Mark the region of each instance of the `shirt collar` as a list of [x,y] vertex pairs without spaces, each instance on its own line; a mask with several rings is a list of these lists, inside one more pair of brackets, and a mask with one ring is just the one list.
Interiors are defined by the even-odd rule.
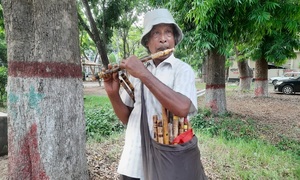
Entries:
[[[175,62],[175,58],[176,59],[173,53],[169,56],[169,57],[159,64],[161,65],[162,63],[162,65],[165,64],[170,64],[172,67]],[[147,65],[147,66],[150,65],[154,67],[155,67],[153,60],[152,60],[148,62]]]

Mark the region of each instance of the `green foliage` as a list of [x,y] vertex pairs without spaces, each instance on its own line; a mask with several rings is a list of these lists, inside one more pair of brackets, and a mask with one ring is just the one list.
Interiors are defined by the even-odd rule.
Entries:
[[85,96],[84,103],[84,107],[86,123],[86,130],[87,136],[89,139],[93,139],[97,141],[101,141],[101,139],[105,138],[112,135],[117,132],[120,132],[124,130],[124,127],[120,121],[116,116],[110,104],[109,105],[109,101],[108,97],[104,96]]
[[115,54],[111,53],[108,58],[109,58],[110,63],[114,63],[112,64],[117,63]]
[[228,68],[232,66],[233,65],[233,61],[229,59],[226,59],[225,66],[225,68]]
[[230,0],[226,1],[220,0],[196,1],[192,0],[178,0],[174,1],[150,1],[155,5],[165,6],[169,8],[171,12],[174,12],[176,20],[183,29],[187,41],[183,41],[185,51],[193,51],[196,53],[201,54],[207,50],[214,48],[218,49],[219,53],[227,55],[232,43],[236,45],[241,57],[237,59],[246,59],[250,58],[254,60],[264,58],[268,61],[280,65],[288,58],[295,58],[294,49],[299,49],[300,45],[299,31],[300,17],[300,9],[299,1],[295,0],[285,1],[280,1],[276,0],[268,1],[248,0],[250,1]]
[[7,47],[5,37],[5,30],[4,21],[2,5],[0,3],[0,65],[4,65],[7,66]]
[[223,137],[228,140],[237,139],[242,139],[247,140],[256,138],[256,135],[255,128],[252,121],[251,120],[245,121],[243,121],[239,119],[232,119],[229,115],[225,115],[217,117],[212,117],[212,112],[211,114],[210,110],[204,109],[205,110],[200,110],[200,111],[197,115],[193,117],[192,121],[192,126],[197,129],[201,129],[207,132],[212,136],[219,136]]
[[258,139],[246,140],[241,139],[227,140],[225,138],[218,136],[212,137],[206,133],[199,132],[197,135],[200,140],[200,147],[202,156],[212,160],[213,165],[209,166],[214,174],[221,179],[299,179],[300,175],[300,163],[299,158],[291,153],[279,150],[274,146]]
[[0,37],[0,65],[4,65],[7,66],[7,48],[5,40],[2,39],[5,39]]
[[0,68],[0,105],[3,106],[5,101],[6,101],[6,89],[8,72],[6,67],[2,66]]
[[[236,32],[240,32],[240,29],[247,33],[237,34],[233,36],[235,40],[239,45],[239,51],[255,60],[263,58],[270,62],[280,65],[284,63],[286,59],[295,58],[294,49],[299,49],[300,45],[299,36],[300,12],[299,5],[300,7],[299,1],[285,1],[285,2],[275,0],[266,2],[254,1],[251,3],[243,3],[246,8],[243,15],[250,18],[243,20],[246,28],[242,28],[239,26],[235,26]],[[242,14],[238,15],[242,17]]]
[[183,43],[187,41],[189,41],[186,36],[186,38],[183,42],[178,45],[175,52],[175,56],[183,61],[187,63],[196,71],[202,68],[204,58],[204,54],[195,52],[193,51],[188,50],[188,46],[185,46]]
[[106,137],[111,135],[116,132],[119,132],[123,131],[124,127],[116,116],[114,112],[111,107],[107,106],[108,107],[100,107],[97,109],[89,109],[85,110],[86,126],[86,131],[88,138],[96,138],[96,139],[102,136]]
[[[81,30],[80,31],[79,37],[80,43],[80,49],[81,53],[83,56],[87,56],[87,53],[97,54],[97,50],[96,46],[94,42],[89,36],[87,32],[83,30],[81,26],[79,26]],[[90,58],[89,60],[91,60]]]
[[106,96],[101,96],[91,95],[88,95],[84,96],[84,105],[85,109],[96,109],[104,105],[106,105],[110,103],[109,98]]

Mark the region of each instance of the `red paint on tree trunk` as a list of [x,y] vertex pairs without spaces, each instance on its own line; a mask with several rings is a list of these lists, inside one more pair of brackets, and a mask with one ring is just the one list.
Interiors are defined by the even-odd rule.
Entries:
[[224,89],[225,88],[225,84],[212,84],[208,85],[207,83],[206,88],[207,89]]
[[[41,162],[40,153],[38,147],[38,142],[37,125],[33,124],[30,129],[29,131],[24,137],[22,142],[20,142],[20,147],[12,150],[13,151],[14,151],[19,148],[19,153],[15,152],[11,154],[12,156],[12,160],[9,165],[10,167],[10,171],[12,172],[17,172],[15,171],[11,171],[13,169],[17,169],[20,173],[18,178],[22,179],[43,180],[48,180],[49,178],[44,170],[43,166]],[[12,176],[17,176],[14,174],[9,174]]]
[[205,105],[207,106],[214,112],[218,112],[217,100],[215,99],[210,101]]
[[258,87],[256,88],[255,89],[255,96],[260,96],[264,94],[264,92],[263,94],[264,90],[263,87]]
[[245,77],[240,77],[240,79],[242,79],[253,78],[250,76],[243,76]]
[[59,62],[29,62],[9,61],[8,68],[8,75],[14,77],[31,77],[52,78],[82,78],[82,69],[80,64],[61,63]]
[[263,78],[255,78],[255,81],[265,81],[269,79]]

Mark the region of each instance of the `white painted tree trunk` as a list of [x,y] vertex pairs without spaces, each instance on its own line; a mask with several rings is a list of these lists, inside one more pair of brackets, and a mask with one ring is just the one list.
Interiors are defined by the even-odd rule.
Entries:
[[9,70],[8,85],[8,107],[9,165],[9,179],[88,179],[88,173],[85,146],[86,139],[85,132],[85,124],[83,104],[83,88],[79,48],[76,0],[41,0],[37,1],[29,0],[3,0],[4,15],[8,49],[8,66]]
[[255,97],[268,97],[268,81],[266,80],[256,80],[255,82],[254,93]]
[[263,58],[256,60],[255,65],[255,88],[254,93],[255,97],[268,97],[268,65],[267,61]]
[[219,88],[215,89],[211,88],[206,88],[205,96],[206,102],[206,107],[207,107],[215,114],[222,114],[226,112],[226,106],[225,89],[223,88]]
[[206,88],[205,99],[207,108],[211,109],[214,114],[222,114],[226,112],[227,110],[226,104],[225,83],[225,57],[219,54],[215,48],[214,50],[210,50],[208,54],[207,69]]
[[240,81],[239,88],[240,86],[240,91],[250,90],[253,77],[253,71],[249,66],[247,61],[245,60],[243,61],[239,61],[237,62],[239,71],[240,73]]

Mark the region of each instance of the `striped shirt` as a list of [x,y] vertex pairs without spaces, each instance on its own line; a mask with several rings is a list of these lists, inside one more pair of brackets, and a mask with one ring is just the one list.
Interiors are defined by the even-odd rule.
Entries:
[[[125,143],[118,168],[118,173],[131,177],[143,179],[143,169],[142,164],[141,143],[140,126],[141,108],[141,89],[140,87],[141,83],[139,79],[130,76],[129,79],[134,86],[135,100],[135,104],[125,90],[122,92],[121,97],[124,103],[128,106],[133,107],[126,129],[125,139]],[[194,72],[191,67],[187,64],[171,55],[170,57],[162,62],[156,67],[152,61],[147,63],[147,69],[157,78],[162,82],[175,91],[180,93],[188,97],[192,102],[189,113],[189,117],[197,113],[197,100],[195,84],[195,77]],[[151,134],[153,137],[153,125],[152,116],[157,114],[160,119],[161,117],[161,105],[159,101],[155,98],[146,86],[144,86],[144,96],[146,104],[149,128]]]

